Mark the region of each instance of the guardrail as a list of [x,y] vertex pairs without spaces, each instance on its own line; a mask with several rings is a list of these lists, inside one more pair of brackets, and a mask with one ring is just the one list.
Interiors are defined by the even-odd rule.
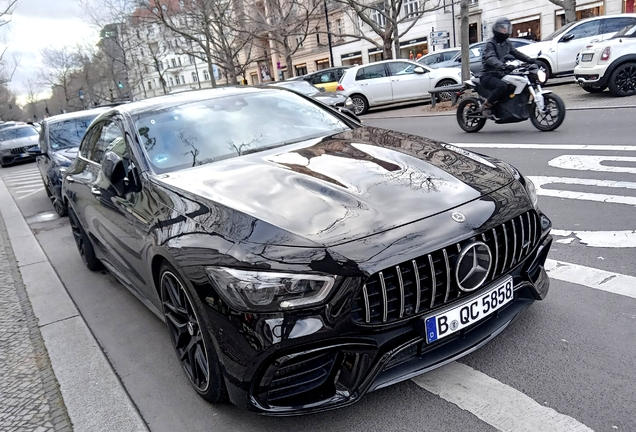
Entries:
[[463,84],[458,84],[454,85],[440,87],[428,90],[431,95],[431,108],[435,107],[437,101],[435,96],[441,93],[449,93],[451,100],[451,106],[455,106],[460,96],[460,91],[465,88]]

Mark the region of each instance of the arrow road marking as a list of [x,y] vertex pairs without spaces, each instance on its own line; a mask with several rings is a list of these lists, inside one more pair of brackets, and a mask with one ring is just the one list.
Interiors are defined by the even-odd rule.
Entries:
[[541,405],[523,393],[484,374],[466,365],[456,362],[452,362],[447,365],[412,379],[415,384],[473,414],[486,423],[503,432],[525,432],[548,431],[571,432],[592,432],[590,428],[569,416],[562,414],[551,408]]
[[534,176],[528,176],[536,186],[537,194],[550,197],[574,199],[602,202],[624,204],[636,206],[636,197],[570,191],[554,189],[545,189],[543,186],[551,184],[568,184],[615,188],[636,189],[636,183],[632,182],[590,179],[558,177]]

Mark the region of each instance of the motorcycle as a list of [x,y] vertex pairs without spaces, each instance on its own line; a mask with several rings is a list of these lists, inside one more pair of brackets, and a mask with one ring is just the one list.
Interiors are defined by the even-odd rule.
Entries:
[[[499,124],[520,122],[529,119],[535,127],[541,131],[553,131],[561,125],[565,117],[565,106],[561,98],[550,91],[542,89],[540,84],[545,78],[545,71],[541,70],[535,65],[529,65],[516,60],[507,63],[508,73],[501,79],[508,84],[510,92],[508,99],[494,104],[491,109],[495,123]],[[457,109],[457,120],[460,127],[467,132],[477,132],[483,128],[488,118],[482,115],[481,110],[482,105],[491,92],[481,84],[479,78],[474,78],[465,82],[456,95],[460,98],[465,92],[472,91],[476,92],[479,97],[468,97],[461,99]]]

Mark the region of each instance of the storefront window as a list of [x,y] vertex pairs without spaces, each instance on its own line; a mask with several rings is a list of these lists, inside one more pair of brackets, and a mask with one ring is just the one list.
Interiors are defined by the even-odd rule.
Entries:
[[540,29],[541,28],[540,19],[536,19],[534,20],[526,21],[519,23],[513,24],[512,31],[512,37],[520,38],[535,41],[541,40],[541,36]]
[[380,61],[384,59],[383,56],[383,52],[381,51],[374,51],[376,52],[369,53],[369,62],[373,63],[374,62]]
[[306,64],[301,64],[303,65],[297,65],[295,66],[296,72],[296,76],[302,76],[307,74],[307,69]]
[[400,52],[400,58],[405,59],[409,59],[416,60],[425,55],[428,54],[428,47],[427,43],[422,43],[417,45],[406,47],[401,47]]
[[329,59],[324,59],[320,60],[317,60],[316,63],[316,70],[320,70],[325,69],[330,67]]
[[[599,16],[604,14],[604,6],[600,5],[602,6],[593,7],[580,10],[576,10],[576,21],[586,18],[592,17]],[[564,12],[560,11],[561,12],[557,12],[557,17],[555,25],[555,30],[561,28],[565,23],[565,17]],[[633,5],[633,0],[631,0]],[[625,1],[631,1],[627,0]]]

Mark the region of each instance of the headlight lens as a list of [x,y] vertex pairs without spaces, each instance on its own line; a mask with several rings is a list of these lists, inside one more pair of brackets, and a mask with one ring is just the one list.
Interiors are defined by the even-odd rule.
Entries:
[[537,206],[538,200],[536,189],[534,184],[529,178],[525,177],[524,176],[525,183],[525,187],[534,208],[535,207]]
[[352,99],[349,96],[345,101],[344,106],[346,109],[353,110],[354,106]]
[[538,70],[536,74],[537,74],[537,77],[540,82],[545,82],[547,75],[545,71],[543,70]]
[[215,284],[219,293],[228,304],[240,311],[253,312],[259,311],[263,312],[282,311],[321,302],[327,297],[335,283],[335,277],[331,276],[249,271],[220,267],[206,267],[206,273]]

